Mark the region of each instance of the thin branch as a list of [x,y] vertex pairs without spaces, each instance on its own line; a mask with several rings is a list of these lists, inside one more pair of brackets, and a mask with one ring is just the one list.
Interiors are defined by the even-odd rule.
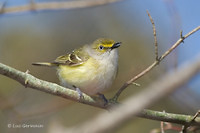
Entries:
[[198,27],[194,29],[188,33],[184,36],[183,36],[173,45],[172,46],[172,47],[165,52],[160,58],[160,60],[162,60],[169,54],[178,46],[183,42],[184,42],[184,40],[199,30],[200,30],[200,26],[198,26]]
[[53,2],[35,3],[33,0],[30,4],[26,5],[19,6],[7,7],[6,9],[5,4],[6,3],[1,4],[3,5],[1,8],[1,14],[10,13],[18,13],[30,11],[50,10],[71,9],[82,8],[98,6],[107,4],[119,1],[122,1],[120,0],[79,0],[77,1],[58,2]]
[[198,116],[200,114],[200,110],[199,109],[193,117],[191,121],[195,121],[195,120]]
[[147,13],[152,24],[153,30],[154,40],[155,48],[155,52],[156,60],[159,60],[158,55],[158,45],[156,31],[155,24],[149,12],[148,11],[147,9]]
[[120,88],[112,99],[116,101],[118,100],[118,98],[123,91],[130,85],[138,79],[145,75],[146,74],[150,71],[156,66],[169,54],[178,46],[187,38],[191,35],[198,31],[199,29],[200,31],[200,26],[198,26],[198,27],[194,29],[188,33],[184,36],[183,36],[178,40],[177,41],[175,44],[173,44],[171,48],[170,48],[163,54],[159,57],[159,60],[156,60],[149,66],[141,72],[129,80]]

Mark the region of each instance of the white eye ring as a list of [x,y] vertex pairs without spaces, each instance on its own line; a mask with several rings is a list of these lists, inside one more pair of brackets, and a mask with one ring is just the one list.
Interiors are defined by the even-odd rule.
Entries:
[[100,50],[103,50],[104,48],[101,44],[99,47]]

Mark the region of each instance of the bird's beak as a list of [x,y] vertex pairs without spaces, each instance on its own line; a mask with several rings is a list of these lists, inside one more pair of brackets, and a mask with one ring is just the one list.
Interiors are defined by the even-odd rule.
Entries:
[[121,44],[121,42],[116,42],[116,44],[115,42],[111,48],[112,49],[118,48]]

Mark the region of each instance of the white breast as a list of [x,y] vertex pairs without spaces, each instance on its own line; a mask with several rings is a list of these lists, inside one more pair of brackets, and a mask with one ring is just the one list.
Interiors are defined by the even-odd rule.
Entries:
[[92,86],[89,86],[84,89],[85,92],[90,95],[94,95],[94,94],[102,92],[104,90],[109,88],[112,84],[115,78],[117,73],[118,61],[118,50],[116,49],[114,49],[104,54],[103,55],[94,57],[99,63],[99,68],[96,70],[99,71],[94,80],[92,84]]

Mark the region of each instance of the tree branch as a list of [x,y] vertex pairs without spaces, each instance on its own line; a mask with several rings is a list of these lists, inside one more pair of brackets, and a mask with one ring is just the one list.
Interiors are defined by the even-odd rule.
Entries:
[[140,117],[154,120],[167,122],[179,124],[184,125],[196,126],[200,126],[200,117],[197,117],[194,119],[193,120],[194,116],[188,115],[177,114],[171,113],[162,112],[149,110],[145,110],[143,111],[138,116]]
[[3,3],[0,10],[1,10],[0,14],[11,13],[17,13],[29,11],[33,11],[48,10],[52,10],[69,9],[82,8],[98,6],[107,4],[119,1],[122,1],[120,0],[79,0],[77,1],[58,2],[50,2],[40,3],[36,3],[32,1],[30,4],[21,6],[8,7],[4,7],[6,6],[6,3]]

